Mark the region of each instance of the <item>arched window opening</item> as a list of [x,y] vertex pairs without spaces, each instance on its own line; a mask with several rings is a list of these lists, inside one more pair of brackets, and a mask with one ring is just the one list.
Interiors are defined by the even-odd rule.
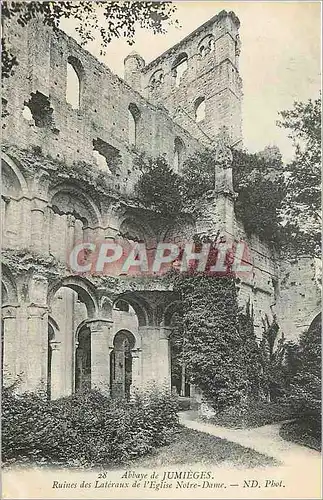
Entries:
[[150,79],[149,85],[152,90],[155,89],[161,85],[164,81],[164,75],[162,70],[158,70],[154,72]]
[[128,123],[129,139],[129,143],[135,146],[137,143],[138,129],[138,125],[140,117],[140,112],[138,108],[135,104],[131,103],[128,108]]
[[200,43],[198,48],[198,52],[202,59],[206,57],[206,56],[214,51],[215,47],[215,43],[214,39],[212,35],[206,35]]
[[135,338],[131,332],[125,330],[121,330],[115,335],[114,342],[114,348],[110,355],[110,381],[111,393],[113,397],[125,397],[129,400],[132,381],[132,351],[135,346]]
[[75,382],[75,391],[91,390],[91,335],[90,331],[88,327],[84,327],[79,331],[78,342],[78,346],[76,350]]
[[178,137],[176,137],[174,143],[174,155],[173,168],[175,172],[179,172],[182,163],[185,150],[185,146],[182,140]]
[[203,97],[201,97],[196,100],[194,105],[195,111],[195,120],[197,123],[203,121],[205,118],[205,98]]
[[199,52],[202,58],[204,58],[206,54],[204,45],[203,45],[199,48]]
[[174,78],[175,76],[175,84],[178,88],[183,78],[183,76],[186,71],[188,67],[188,57],[186,53],[181,53],[176,59],[174,64],[172,68],[172,74]]
[[83,73],[83,69],[81,63],[77,59],[73,57],[69,57],[67,63],[66,86],[66,101],[71,105],[73,109],[79,109],[81,100],[81,86]]

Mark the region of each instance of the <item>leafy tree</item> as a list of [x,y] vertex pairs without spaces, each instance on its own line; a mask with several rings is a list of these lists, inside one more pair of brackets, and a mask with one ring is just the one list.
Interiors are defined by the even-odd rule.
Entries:
[[295,102],[293,109],[280,112],[281,119],[278,123],[279,126],[289,130],[289,136],[293,141],[295,148],[295,154],[293,159],[286,167],[287,188],[286,197],[284,201],[283,210],[286,226],[286,239],[293,242],[293,249],[299,253],[316,255],[320,252],[321,200],[321,96],[317,99],[300,102]]
[[[176,8],[171,1],[159,2],[123,1],[125,2],[103,0],[97,1],[25,1],[21,2],[5,1],[2,5],[2,16],[4,20],[15,21],[23,27],[34,18],[41,15],[44,23],[54,29],[59,27],[60,20],[72,18],[76,21],[76,30],[83,45],[92,40],[99,39],[102,47],[101,54],[104,50],[113,39],[124,37],[131,46],[134,42],[135,31],[137,26],[150,30],[154,33],[167,33],[167,25],[173,23],[178,24],[177,20],[173,18]],[[2,38],[2,74],[5,79],[14,72],[14,66],[19,63],[16,56],[12,54],[7,40]],[[104,18],[104,24],[101,23]]]
[[183,202],[180,176],[169,167],[164,157],[159,157],[155,159],[149,158],[145,158],[142,156],[138,160],[138,164],[142,172],[141,176],[137,182],[135,190],[138,197],[141,202],[146,208],[154,210],[167,218],[174,217],[182,210]]
[[233,185],[234,189],[238,194],[235,204],[235,210],[237,218],[241,220],[247,233],[250,234],[255,233],[262,239],[269,243],[275,244],[279,243],[281,230],[280,223],[280,211],[285,194],[285,189],[283,175],[283,166],[281,156],[279,152],[276,148],[266,148],[263,152],[252,154],[245,151],[237,150],[233,151],[234,160],[233,165]]

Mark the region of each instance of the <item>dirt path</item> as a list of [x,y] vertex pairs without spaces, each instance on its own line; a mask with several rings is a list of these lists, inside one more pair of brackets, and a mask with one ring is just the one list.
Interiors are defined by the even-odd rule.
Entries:
[[252,449],[256,451],[273,457],[284,465],[289,466],[299,465],[301,462],[305,462],[307,467],[310,466],[311,461],[316,464],[320,461],[322,455],[318,452],[297,444],[286,441],[280,437],[279,433],[280,423],[267,425],[261,427],[250,429],[235,429],[218,426],[205,422],[199,421],[196,412],[190,411],[180,413],[180,423],[186,427],[210,434],[239,444]]

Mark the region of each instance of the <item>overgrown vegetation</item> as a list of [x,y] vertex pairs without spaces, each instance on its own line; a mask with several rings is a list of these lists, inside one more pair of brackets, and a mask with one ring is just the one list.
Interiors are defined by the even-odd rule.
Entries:
[[222,426],[236,428],[250,428],[257,427],[294,418],[295,415],[291,406],[287,400],[283,400],[278,402],[269,402],[262,400],[252,400],[247,403],[228,408],[220,413],[211,418],[212,423]]
[[179,175],[168,165],[166,160],[163,156],[154,159],[141,155],[136,162],[142,173],[136,187],[136,191],[141,202],[145,207],[158,213],[163,217],[170,218],[176,217],[183,210],[183,201],[181,180]]
[[[180,297],[186,297],[183,301],[183,327],[184,337],[182,355],[190,381],[202,390],[207,401],[218,411],[237,404],[251,397],[259,391],[260,358],[254,333],[250,321],[250,316],[241,314],[238,308],[236,283],[234,279],[226,276],[211,278],[205,274],[192,273],[178,276],[174,286]],[[245,363],[248,358],[252,359],[252,363]]]
[[[260,154],[251,154],[244,151],[233,150],[233,187],[237,195],[235,202],[235,213],[248,235],[255,234],[267,243],[277,245],[281,234],[280,217],[282,203],[285,193],[285,189],[281,156],[276,148],[267,148]],[[214,190],[216,181],[215,176],[215,150],[200,152],[187,159],[180,175],[174,172],[172,168],[168,166],[166,160],[162,157],[156,159],[140,160],[142,174],[136,187],[136,192],[141,202],[146,208],[155,210],[167,218],[172,219],[182,211],[198,217],[203,207],[203,197]]]
[[301,335],[297,355],[297,369],[291,381],[291,388],[290,397],[292,405],[300,421],[306,421],[308,426],[311,430],[313,435],[319,437],[321,434],[321,406],[322,402],[321,387],[321,314],[314,321],[309,330]]
[[169,443],[178,428],[177,405],[176,400],[168,393],[154,389],[148,392],[135,394],[130,402],[123,400],[113,400],[96,391],[78,393],[72,396],[54,401],[47,401],[34,394],[14,395],[11,389],[4,389],[2,395],[2,458],[4,462],[13,462],[17,460],[27,459],[34,462],[63,463],[71,465],[87,465],[124,463],[136,457],[147,454],[155,448]]

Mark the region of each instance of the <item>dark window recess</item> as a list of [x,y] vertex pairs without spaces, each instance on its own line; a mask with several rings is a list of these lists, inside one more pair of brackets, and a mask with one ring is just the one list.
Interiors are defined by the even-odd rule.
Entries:
[[8,99],[3,98],[1,99],[2,105],[2,109],[1,107],[2,113],[2,118],[4,118],[9,115],[7,108],[8,101],[6,100]]
[[27,106],[30,110],[36,126],[45,128],[46,127],[51,127],[53,124],[53,109],[50,105],[49,98],[44,95],[38,91],[31,94],[31,98],[23,103]]
[[120,155],[120,151],[111,145],[99,138],[93,140],[93,148],[94,152],[100,153],[98,154],[105,159],[107,166],[111,173],[115,173],[119,165],[121,159]]

